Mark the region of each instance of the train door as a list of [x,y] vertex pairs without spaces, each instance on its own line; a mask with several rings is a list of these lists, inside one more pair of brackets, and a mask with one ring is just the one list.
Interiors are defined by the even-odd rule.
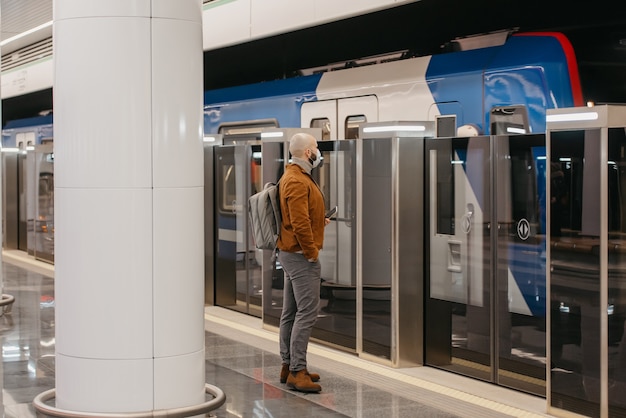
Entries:
[[36,207],[37,191],[36,162],[36,155],[34,151],[27,151],[24,161],[24,195],[19,197],[25,202],[20,210],[20,219],[26,219],[26,238],[27,254],[35,256],[36,228]]
[[338,138],[337,127],[337,100],[328,100],[322,101],[304,103],[301,108],[301,128],[322,128],[322,140],[334,139]]
[[546,164],[545,134],[532,135],[504,135],[492,137],[494,146],[494,167],[495,243],[496,281],[494,290],[496,329],[494,342],[496,383],[545,397],[546,389]]
[[27,240],[26,191],[26,154],[15,150],[8,152],[3,149],[2,153],[3,207],[4,240],[3,244],[5,249],[15,249],[27,252]]
[[426,364],[540,395],[545,395],[545,135],[505,135],[427,140],[426,149],[429,240],[427,248],[426,329]]
[[[234,141],[229,145],[215,147],[215,203],[214,212],[216,219],[217,239],[215,265],[215,304],[221,306],[260,317],[262,313],[262,271],[256,257],[256,250],[252,238],[247,211],[247,198],[261,189],[261,146],[259,142]],[[228,139],[224,137],[224,144]]]
[[557,416],[626,417],[626,228],[625,182],[626,174],[626,107],[606,105],[602,106],[550,110],[548,114],[547,150],[550,206],[547,211],[550,226],[547,250],[548,298],[550,307],[548,321],[549,361],[547,401],[549,414]]
[[[356,147],[354,141],[345,141],[359,138],[359,127],[366,122],[378,122],[378,101],[375,95],[360,97],[304,103],[301,109],[301,126],[308,128],[322,128],[322,140],[318,145],[324,159],[324,165],[315,172],[316,180],[324,192],[327,207],[338,207],[337,215],[333,223],[325,229],[324,250],[320,256],[322,267],[322,306],[320,315],[312,334],[312,338],[355,352],[357,348],[357,323],[356,250]],[[337,141],[326,141],[331,139],[340,139]]]
[[336,141],[319,141],[318,146],[323,158],[323,164],[311,173],[324,193],[326,209],[337,207],[337,213],[325,229],[323,249],[320,253],[322,288],[320,314],[312,332],[313,338],[356,352],[356,188],[356,141],[338,140]]
[[429,279],[426,291],[426,363],[459,372],[485,380],[491,380],[493,363],[491,345],[493,338],[490,319],[491,298],[489,293],[491,286],[491,229],[487,226],[491,211],[490,166],[490,139],[484,136],[480,137],[426,140],[426,152],[427,194],[429,198],[427,207],[430,230],[427,247],[427,275]]
[[359,126],[366,122],[378,122],[378,101],[376,96],[371,95],[369,96],[355,97],[336,100],[327,100],[315,102],[311,102],[303,104],[301,110],[301,127],[312,128],[322,128],[322,140],[333,139],[354,139],[358,138]]
[[357,139],[359,135],[359,129],[360,125],[370,122],[378,122],[378,102],[376,96],[365,96],[361,97],[349,98],[338,100],[338,107],[337,111],[338,117],[338,138],[343,139]]
[[54,156],[52,143],[49,143],[35,146],[34,153],[35,170],[34,175],[35,180],[34,219],[34,255],[36,259],[53,263],[54,261]]
[[214,157],[215,149],[222,144],[222,135],[216,134],[211,135],[205,135],[203,140],[204,168],[204,198],[205,264],[205,305],[215,305],[215,267],[216,245],[217,241],[216,237],[215,212],[216,207],[215,178]]
[[[312,339],[351,351],[356,351],[356,184],[356,166],[355,141],[342,140],[328,141],[319,140],[318,147],[322,156],[322,164],[310,173],[323,192],[325,208],[337,207],[336,214],[325,228],[323,249],[319,256],[321,267],[321,291],[320,310],[317,321],[312,331]],[[283,288],[284,276],[279,261],[275,264],[269,260],[269,254],[264,254],[264,270],[264,307],[263,324],[278,328],[283,302]],[[274,181],[282,175],[289,145],[283,142],[263,140],[263,174],[267,181]]]

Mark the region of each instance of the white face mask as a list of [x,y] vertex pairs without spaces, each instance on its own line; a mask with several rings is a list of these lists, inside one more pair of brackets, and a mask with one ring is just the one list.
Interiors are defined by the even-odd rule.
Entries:
[[314,158],[313,154],[309,159],[313,167],[314,168],[315,168],[319,166],[321,162],[321,153],[319,149],[316,149],[316,153]]

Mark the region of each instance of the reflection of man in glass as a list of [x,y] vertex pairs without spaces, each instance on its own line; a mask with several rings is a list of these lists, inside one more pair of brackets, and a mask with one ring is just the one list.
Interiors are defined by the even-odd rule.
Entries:
[[550,177],[551,185],[551,227],[550,231],[552,237],[558,237],[562,235],[563,218],[567,207],[567,190],[565,182],[564,173],[561,168],[560,163],[554,161],[551,165],[551,173]]

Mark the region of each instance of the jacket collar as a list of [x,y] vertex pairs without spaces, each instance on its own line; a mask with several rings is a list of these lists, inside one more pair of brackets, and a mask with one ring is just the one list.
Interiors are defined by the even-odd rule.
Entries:
[[312,164],[307,160],[309,159],[304,159],[296,157],[292,157],[292,160],[293,164],[297,165],[306,173],[310,175],[311,175],[312,168]]

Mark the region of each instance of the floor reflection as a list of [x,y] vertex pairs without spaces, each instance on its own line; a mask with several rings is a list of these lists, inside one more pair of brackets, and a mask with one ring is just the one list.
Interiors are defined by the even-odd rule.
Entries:
[[4,417],[26,417],[35,416],[32,400],[41,392],[53,388],[55,383],[54,370],[55,335],[54,326],[54,283],[53,279],[4,262],[3,267],[4,286],[3,293],[14,296],[15,300],[10,311],[0,316],[0,336],[2,343],[3,399]]
[[[455,415],[397,394],[391,389],[379,386],[375,383],[365,384],[348,377],[340,370],[320,370],[323,375],[323,391],[318,394],[305,394],[289,390],[277,381],[281,358],[276,353],[210,332],[205,332],[206,362],[206,381],[222,389],[227,397],[226,403],[212,414],[218,417],[364,417],[452,417],[464,415]],[[16,297],[11,312],[0,316],[0,336],[2,344],[2,397],[3,417],[37,417],[32,404],[33,399],[41,393],[55,387],[55,317],[54,280],[50,277],[13,265],[5,260],[3,264],[4,282],[4,293]],[[476,416],[476,410],[465,416]]]

